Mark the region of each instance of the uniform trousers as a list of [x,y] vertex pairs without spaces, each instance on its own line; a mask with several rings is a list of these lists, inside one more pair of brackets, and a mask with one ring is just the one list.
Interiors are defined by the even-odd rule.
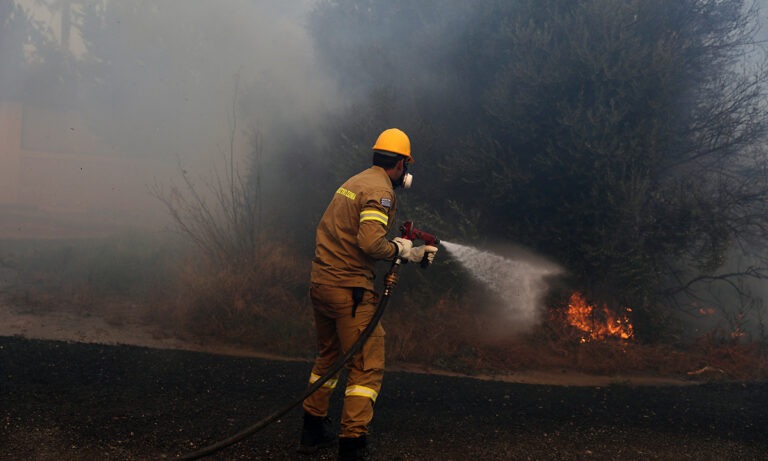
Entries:
[[[317,354],[310,378],[310,384],[319,379],[334,365],[338,357],[350,349],[370,322],[377,308],[378,296],[374,291],[365,290],[353,316],[353,288],[316,284],[310,286],[310,296],[313,305],[317,340]],[[381,389],[385,359],[384,330],[380,323],[373,331],[360,352],[354,355],[347,364],[348,373],[341,419],[341,428],[340,437],[357,437],[367,434],[369,425],[373,417],[374,405]],[[330,398],[338,382],[338,377],[334,377],[303,401],[303,409],[314,416],[327,416]]]

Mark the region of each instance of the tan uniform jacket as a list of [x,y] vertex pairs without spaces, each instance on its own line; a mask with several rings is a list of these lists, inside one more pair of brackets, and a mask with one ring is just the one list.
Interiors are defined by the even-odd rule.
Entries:
[[396,245],[387,239],[387,235],[394,222],[396,210],[396,201],[391,181],[384,168],[373,166],[347,180],[337,191],[323,215],[317,228],[315,256],[312,263],[311,282],[321,284],[345,287],[362,287],[374,291],[374,268],[376,260],[393,259],[396,253]]

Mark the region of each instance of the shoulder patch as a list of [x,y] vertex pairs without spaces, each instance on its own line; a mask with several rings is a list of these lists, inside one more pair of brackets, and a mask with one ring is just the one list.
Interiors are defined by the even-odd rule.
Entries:
[[391,200],[388,198],[384,197],[383,199],[382,197],[380,202],[383,207],[390,208],[391,206]]

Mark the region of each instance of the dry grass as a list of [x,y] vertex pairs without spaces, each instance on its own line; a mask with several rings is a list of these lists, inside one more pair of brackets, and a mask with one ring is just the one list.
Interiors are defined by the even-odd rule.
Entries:
[[[286,246],[262,245],[246,266],[215,266],[199,258],[186,260],[161,258],[147,247],[143,255],[135,255],[133,240],[118,242],[116,248],[90,244],[81,249],[70,241],[44,250],[37,244],[32,247],[24,263],[18,258],[12,284],[6,284],[5,296],[29,313],[65,310],[100,316],[116,328],[137,318],[181,339],[241,347],[264,352],[308,358],[315,354],[311,307],[307,296],[309,260],[292,253]],[[448,291],[437,295],[416,293],[405,285],[389,305],[383,321],[387,333],[388,363],[410,363],[464,373],[506,373],[525,370],[568,371],[605,375],[640,375],[739,380],[768,380],[768,345],[763,342],[740,342],[712,333],[686,345],[644,344],[634,341],[606,340],[581,343],[581,335],[555,316],[527,331],[514,333],[513,325],[506,326],[495,312],[478,307],[477,297]]]
[[487,373],[502,374],[514,371],[531,370],[586,373],[598,375],[633,375],[720,380],[768,380],[768,346],[757,342],[746,343],[713,341],[707,336],[692,344],[680,347],[668,344],[643,344],[630,340],[610,339],[583,343],[579,332],[551,318],[527,332],[506,337],[488,333],[498,328],[499,319],[489,313],[473,312],[468,308],[469,302],[452,302],[443,299],[430,308],[410,309],[406,306],[386,315],[388,342],[388,357],[393,360],[427,365],[465,373]]
[[311,311],[306,304],[306,279],[308,272],[293,262],[297,259],[286,248],[273,245],[262,249],[247,267],[218,267],[214,265],[185,264],[179,273],[180,289],[175,298],[167,302],[164,312],[156,312],[154,322],[171,322],[179,325],[184,335],[199,340],[220,342],[287,355],[306,354],[311,340]]

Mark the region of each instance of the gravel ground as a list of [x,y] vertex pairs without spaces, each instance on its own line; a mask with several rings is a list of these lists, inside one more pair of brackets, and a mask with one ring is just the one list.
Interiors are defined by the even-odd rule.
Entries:
[[[719,383],[666,387],[614,385],[597,387],[531,385],[395,372],[386,374],[371,433],[372,460],[685,460],[768,460],[768,383]],[[294,399],[305,388],[309,364],[127,346],[112,346],[0,337],[0,460],[169,460],[230,436]],[[205,459],[218,460],[333,460],[333,448],[308,457],[294,453],[300,427],[300,409],[296,408],[279,421],[248,438]],[[338,415],[339,398],[334,399],[333,415]]]

